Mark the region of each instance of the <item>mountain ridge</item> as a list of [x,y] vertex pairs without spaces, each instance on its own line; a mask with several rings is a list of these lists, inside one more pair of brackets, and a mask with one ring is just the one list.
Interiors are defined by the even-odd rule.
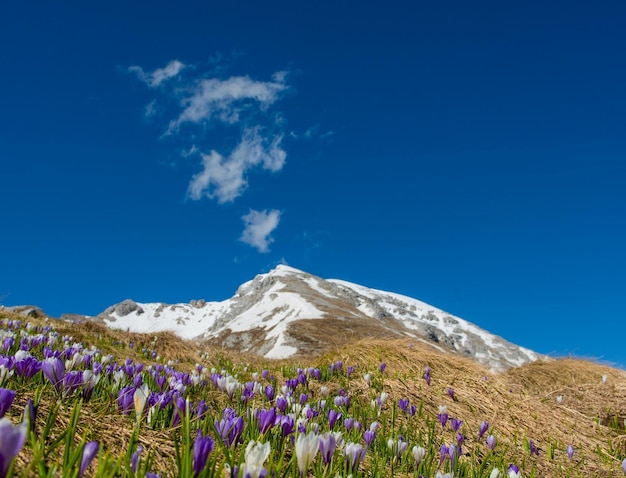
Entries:
[[172,331],[183,338],[204,341],[273,359],[289,358],[299,355],[321,354],[332,346],[367,337],[405,338],[426,343],[437,349],[473,358],[493,370],[503,370],[537,360],[545,357],[528,349],[513,344],[469,322],[419,300],[399,294],[370,288],[338,279],[324,279],[286,265],[279,265],[268,273],[262,274],[240,285],[232,297],[223,301],[192,300],[187,304],[139,303],[128,299],[110,307],[94,318],[110,327],[136,332]]

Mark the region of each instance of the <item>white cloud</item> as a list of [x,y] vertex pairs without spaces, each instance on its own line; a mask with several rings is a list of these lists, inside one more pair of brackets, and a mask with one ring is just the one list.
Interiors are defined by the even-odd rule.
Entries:
[[277,210],[267,210],[259,211],[250,209],[249,213],[241,217],[245,225],[244,230],[239,240],[255,248],[260,252],[264,253],[269,251],[268,246],[274,241],[270,234],[275,230],[279,223],[281,212]]
[[281,146],[282,134],[270,140],[261,136],[259,127],[244,130],[241,141],[230,154],[226,157],[213,150],[208,154],[200,153],[202,160],[202,171],[193,176],[188,186],[187,195],[190,199],[198,200],[205,196],[217,199],[219,203],[231,202],[242,194],[247,186],[246,173],[255,166],[260,166],[264,169],[274,172],[281,170],[285,163],[286,154]]
[[264,82],[253,80],[247,76],[237,76],[222,80],[214,78],[201,80],[192,90],[192,94],[182,98],[180,103],[183,109],[178,118],[170,122],[168,132],[173,133],[182,123],[198,123],[203,121],[216,120],[228,124],[234,124],[243,120],[242,114],[245,110],[257,108],[263,111],[278,99],[280,92],[284,91],[287,87],[284,82],[284,75],[275,74],[273,82]]
[[132,66],[128,68],[129,71],[135,73],[141,81],[145,82],[150,88],[155,88],[162,84],[165,81],[178,75],[186,66],[181,62],[177,60],[172,60],[163,68],[157,69],[150,73],[146,73],[140,66]]

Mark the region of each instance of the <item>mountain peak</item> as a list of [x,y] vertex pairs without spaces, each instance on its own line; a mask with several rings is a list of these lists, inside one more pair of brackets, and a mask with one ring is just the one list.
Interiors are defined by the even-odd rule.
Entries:
[[268,274],[276,276],[284,275],[303,274],[308,275],[308,273],[285,264],[278,264],[274,269],[270,270]]
[[326,280],[281,263],[268,273],[259,275],[240,286],[234,296],[222,302],[193,301],[189,304],[141,304],[128,301],[109,308],[97,317],[111,327],[140,332],[155,332],[169,330],[184,338],[206,341],[271,358],[285,358],[300,354],[321,354],[330,348],[365,338],[403,338],[426,343],[439,350],[470,357],[495,370],[501,370],[539,359],[539,355],[527,349],[517,346],[470,323],[416,299],[339,280]]

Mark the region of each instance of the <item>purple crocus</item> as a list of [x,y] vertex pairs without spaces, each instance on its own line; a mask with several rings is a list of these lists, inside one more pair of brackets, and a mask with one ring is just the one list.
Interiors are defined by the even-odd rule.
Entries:
[[398,407],[403,411],[401,412],[407,413],[409,406],[409,400],[407,399],[399,399],[398,402]]
[[536,454],[534,455],[539,456],[539,451],[536,445],[533,441],[534,440],[529,440],[529,445],[530,453],[532,454]]
[[430,367],[425,367],[425,371],[423,376],[428,386],[431,382],[431,371]]
[[287,399],[284,397],[281,396],[277,397],[275,402],[276,406],[281,413],[284,413],[286,409],[289,404]]
[[26,356],[26,357],[20,360],[16,360],[14,367],[17,374],[18,375],[25,378],[32,378],[35,374],[41,370],[41,362],[35,358],[30,356]]
[[625,475],[626,475],[626,458],[625,458],[622,463],[622,468]]
[[494,450],[494,449],[496,445],[496,439],[494,435],[490,435],[486,437],[487,446],[488,446],[490,450]]
[[65,373],[64,363],[60,358],[52,356],[52,357],[47,358],[42,361],[42,372],[44,375],[50,382],[59,394],[62,390],[62,383]]
[[443,406],[439,407],[438,419],[442,427],[443,428],[444,428],[448,420],[449,415],[448,415],[447,411],[447,407]]
[[128,415],[133,411],[134,405],[133,399],[135,388],[128,386],[121,389],[118,393],[118,407],[121,413]]
[[275,394],[275,390],[273,386],[269,385],[268,385],[264,388],[264,392],[266,397],[269,402],[273,401]]
[[344,456],[345,456],[348,469],[348,473],[354,474],[358,471],[359,465],[365,456],[367,449],[361,445],[356,443],[350,442],[346,444],[344,451]]
[[489,427],[489,423],[487,421],[483,421],[480,426],[479,433],[479,440],[481,439],[484,434],[485,434]]
[[335,410],[331,409],[328,413],[328,418],[329,426],[331,430],[333,429],[336,422],[342,417],[342,413],[338,412]]
[[79,478],[83,476],[84,473],[97,454],[99,449],[99,443],[95,440],[84,445],[82,457],[78,475]]
[[452,468],[454,468],[456,460],[460,454],[460,447],[458,447],[453,444],[451,444],[448,448],[448,456],[450,460]]
[[385,370],[387,365],[384,362],[379,364],[379,369],[380,373],[384,373]]
[[335,434],[331,432],[328,432],[320,435],[320,453],[322,457],[324,464],[329,464],[332,460],[336,447],[337,443],[337,439]]
[[567,454],[569,459],[571,460],[573,458],[574,450],[573,446],[572,445],[568,445],[567,450]]
[[10,408],[16,396],[16,392],[10,389],[0,388],[0,418],[2,418]]
[[451,421],[451,425],[454,432],[456,432],[459,430],[463,423],[463,420],[459,420],[455,418],[452,418]]
[[345,428],[347,432],[351,431],[354,425],[354,418],[349,418],[351,417],[344,419],[344,428]]
[[279,422],[283,437],[285,437],[295,432],[295,421],[291,416],[287,415],[283,415],[279,417]]
[[234,444],[239,442],[244,428],[244,422],[242,417],[238,417],[232,408],[228,408],[223,411],[223,417],[218,423],[217,419],[214,423],[216,430],[224,445],[229,448]]
[[449,448],[447,445],[443,444],[440,449],[440,466],[442,465],[449,453]]
[[208,457],[214,447],[214,440],[209,436],[204,436],[199,429],[197,435],[194,445],[193,454],[193,466],[194,476],[198,476],[203,470],[207,463]]
[[518,478],[522,475],[520,475],[520,471],[518,466],[513,464],[510,464],[507,471],[508,471],[509,478]]
[[268,410],[260,409],[257,413],[257,420],[259,427],[260,433],[263,434],[275,425],[276,419],[276,410],[273,406]]
[[375,431],[370,429],[371,430],[366,430],[364,433],[364,440],[368,448],[371,445],[374,440],[376,436],[376,432]]
[[6,477],[10,464],[22,448],[26,440],[27,432],[27,424],[25,421],[18,425],[13,425],[11,421],[7,418],[0,418],[0,477]]
[[136,475],[138,466],[140,456],[143,452],[144,450],[143,446],[139,445],[134,453],[132,454],[131,459],[131,467],[132,470]]
[[456,400],[455,398],[455,394],[453,389],[452,388],[448,388],[447,392],[451,399],[454,401]]

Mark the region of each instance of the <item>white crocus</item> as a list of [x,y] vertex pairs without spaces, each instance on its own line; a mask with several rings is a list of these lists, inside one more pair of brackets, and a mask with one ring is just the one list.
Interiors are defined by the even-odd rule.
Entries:
[[253,478],[259,478],[264,468],[264,463],[270,455],[270,442],[263,443],[252,440],[247,446],[245,452],[244,475]]
[[138,424],[141,420],[141,419],[147,400],[150,394],[150,390],[148,386],[144,383],[139,387],[135,390],[133,397],[135,410],[137,418]]
[[423,447],[419,446],[414,446],[412,449],[412,454],[415,460],[417,466],[418,465],[419,465],[422,461],[426,453],[426,451]]
[[300,472],[300,476],[305,476],[306,472],[308,469],[309,465],[314,459],[319,449],[319,437],[315,432],[310,432],[307,434],[302,434],[298,435],[295,445],[295,449],[298,467]]

